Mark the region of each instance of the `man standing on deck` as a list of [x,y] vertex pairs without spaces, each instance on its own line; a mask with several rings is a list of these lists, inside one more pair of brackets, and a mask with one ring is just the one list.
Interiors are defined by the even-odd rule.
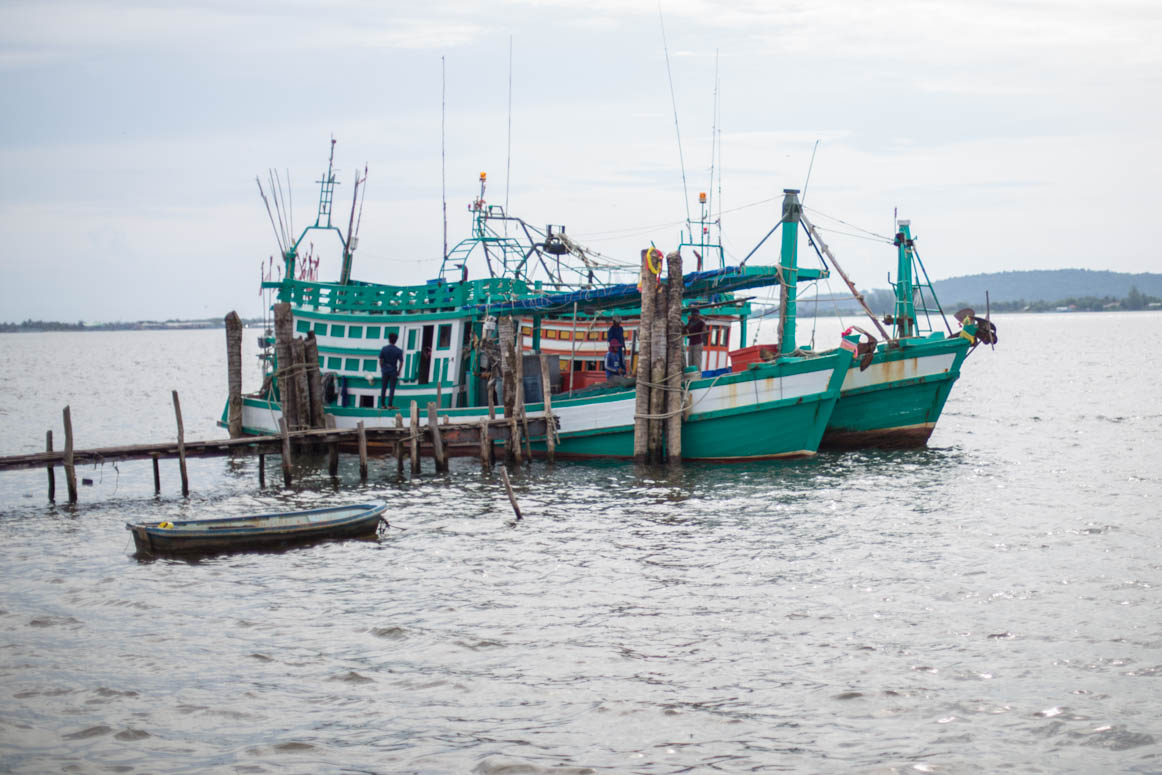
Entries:
[[614,316],[612,319],[612,324],[607,331],[607,340],[611,346],[620,354],[624,357],[624,352],[623,345],[625,338],[619,317]]
[[687,366],[696,366],[701,372],[702,366],[702,350],[705,340],[706,322],[701,316],[698,308],[692,308],[689,319],[683,328],[683,333],[688,335]]
[[[403,359],[403,351],[395,344],[398,338],[397,333],[388,333],[389,344],[382,348],[379,355],[379,360],[381,368],[382,381],[380,397],[380,408],[393,408],[394,394],[399,373]],[[384,405],[384,394],[390,390],[388,397],[388,403]]]

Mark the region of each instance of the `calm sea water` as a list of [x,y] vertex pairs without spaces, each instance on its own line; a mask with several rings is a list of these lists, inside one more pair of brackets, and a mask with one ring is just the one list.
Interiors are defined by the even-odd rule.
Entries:
[[[800,462],[648,469],[622,464],[537,464],[512,476],[525,519],[515,525],[499,479],[460,459],[448,475],[396,476],[394,466],[376,462],[366,485],[346,458],[335,483],[319,468],[304,468],[294,489],[258,488],[256,458],[191,460],[192,496],[182,499],[175,462],[162,463],[163,495],[155,497],[148,462],[86,468],[78,506],[47,503],[44,471],[0,473],[0,770],[7,772],[246,773],[676,773],[685,772],[1162,773],[1162,576],[1160,372],[1143,333],[1160,328],[1162,314],[998,315],[1001,346],[971,355],[927,451],[822,455]],[[208,332],[0,335],[0,455],[42,449],[48,427],[62,444],[60,409],[70,404],[78,447],[158,440],[175,435],[170,390],[180,389],[187,438],[215,438],[225,390],[224,333]],[[125,522],[298,508],[373,498],[389,500],[393,527],[382,539],[188,561],[134,559]],[[257,365],[248,359],[247,387],[257,385]]]

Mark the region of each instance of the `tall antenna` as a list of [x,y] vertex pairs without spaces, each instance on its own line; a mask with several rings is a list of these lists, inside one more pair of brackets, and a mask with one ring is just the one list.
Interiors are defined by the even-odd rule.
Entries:
[[443,257],[445,261],[448,256],[448,232],[446,186],[446,154],[445,149],[446,127],[446,66],[445,57],[441,56],[442,94],[441,139],[442,183],[443,236]]
[[668,49],[660,0],[659,1],[658,9],[664,48],[667,71],[674,115],[675,128],[677,137],[683,186],[683,199],[685,206],[687,224],[691,222],[687,185],[677,111]]
[[717,130],[718,106],[718,49],[716,49],[715,66],[715,73],[713,97],[712,122],[710,174],[709,197],[707,212],[713,212],[714,192],[713,194],[716,157],[716,151],[715,138]]
[[816,151],[821,140],[817,139],[814,145],[809,165],[807,176],[803,187],[803,191],[800,200],[801,204],[805,202],[807,192],[807,188],[810,178]]
[[513,50],[513,40],[510,34],[509,43],[508,115],[508,130],[506,172],[505,197],[505,212],[504,226],[505,236],[507,237],[508,228],[509,196],[509,186],[511,163],[511,140],[512,118],[512,94]]

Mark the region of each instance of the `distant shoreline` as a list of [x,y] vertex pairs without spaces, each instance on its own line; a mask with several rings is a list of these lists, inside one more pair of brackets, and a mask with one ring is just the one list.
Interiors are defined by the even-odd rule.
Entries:
[[[0,323],[0,333],[84,332],[99,331],[156,331],[179,330],[224,329],[224,319],[218,319],[121,322],[111,323],[68,323],[52,321],[26,321],[22,323]],[[260,318],[242,320],[244,327],[262,326],[264,321]]]
[[[163,322],[147,321],[84,324],[47,321],[29,321],[20,324],[0,323],[0,333],[22,333],[120,331],[151,331],[224,329],[224,320],[193,320],[189,321],[167,321]],[[1087,308],[1064,309],[1060,308],[1035,308],[1013,309],[1007,304],[994,304],[992,312],[1000,314],[1042,314],[1049,313],[1064,314],[1110,312],[1157,312],[1162,311],[1159,307],[1128,309],[1124,307],[1099,309]],[[821,311],[818,315],[800,314],[799,319],[845,317],[858,314],[858,310],[847,309],[839,313]],[[260,317],[241,321],[246,328],[261,327],[264,322]]]

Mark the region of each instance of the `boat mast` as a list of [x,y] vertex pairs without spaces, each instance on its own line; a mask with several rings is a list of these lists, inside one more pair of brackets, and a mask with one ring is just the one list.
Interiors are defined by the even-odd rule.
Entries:
[[910,233],[910,220],[899,220],[895,242],[898,251],[897,280],[894,284],[895,300],[894,318],[896,339],[917,335],[916,316],[914,301],[914,283],[912,267],[913,261],[913,239]]
[[784,189],[781,224],[782,228],[782,237],[779,268],[781,277],[780,288],[780,308],[778,338],[780,355],[788,355],[796,349],[796,309],[798,274],[797,257],[797,243],[798,227],[802,212],[797,189]]

